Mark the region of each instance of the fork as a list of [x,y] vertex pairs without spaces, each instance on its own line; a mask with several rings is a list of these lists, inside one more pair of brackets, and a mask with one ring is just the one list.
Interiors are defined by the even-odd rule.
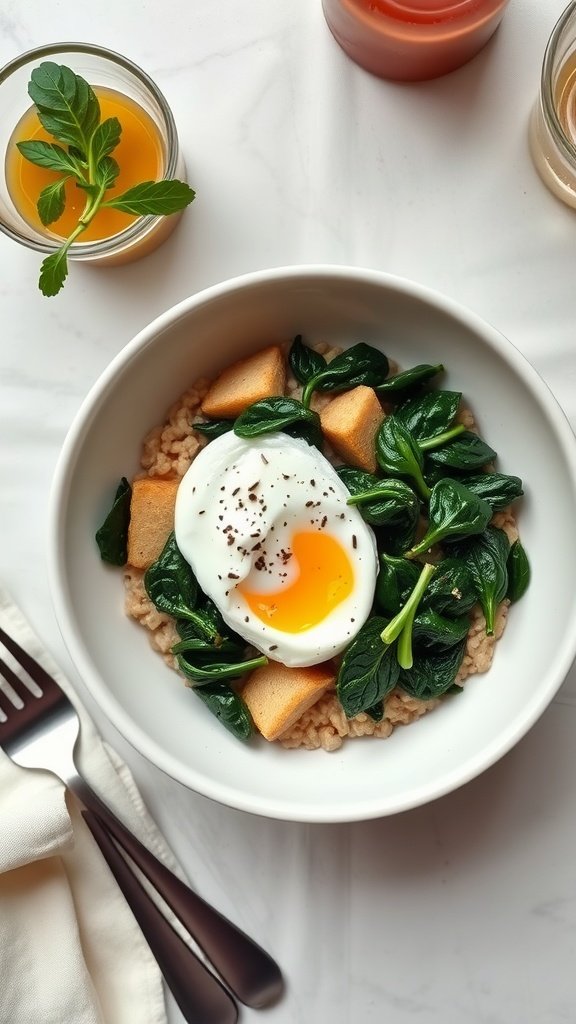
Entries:
[[222,984],[176,933],[137,880],[118,848],[122,848],[182,923],[232,992],[241,1002],[258,1009],[276,1000],[283,990],[283,979],[278,965],[261,947],[194,892],[149,851],[120,821],[79,774],[75,759],[81,724],[76,710],[65,693],[49,673],[0,627],[0,641],[40,691],[37,696],[7,663],[0,659],[0,674],[13,690],[20,707],[5,690],[0,689],[0,708],[6,719],[0,723],[0,746],[19,766],[52,771],[80,800],[88,810],[85,819],[109,864],[186,1019],[204,1024],[234,1024],[237,1018],[237,1007]]

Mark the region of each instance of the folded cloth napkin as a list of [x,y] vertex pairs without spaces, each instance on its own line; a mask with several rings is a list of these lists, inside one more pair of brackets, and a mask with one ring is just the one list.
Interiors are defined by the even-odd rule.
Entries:
[[[166,1024],[166,1014],[162,981],[158,966],[82,817],[76,801],[53,775],[19,768],[0,749],[0,1022],[19,1024]],[[83,774],[136,835],[168,865],[180,873],[172,855],[145,808],[128,768],[99,736],[85,708],[6,593],[0,587],[0,625],[44,666],[65,690],[79,712],[82,722],[80,757]]]

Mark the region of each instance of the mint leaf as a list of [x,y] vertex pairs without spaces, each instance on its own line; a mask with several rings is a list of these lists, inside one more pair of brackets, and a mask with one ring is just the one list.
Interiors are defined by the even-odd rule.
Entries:
[[195,192],[186,183],[173,179],[156,182],[148,181],[132,187],[123,193],[108,200],[101,205],[119,209],[125,212],[140,215],[167,215],[183,209],[192,202],[195,197]]
[[65,243],[60,249],[46,257],[42,263],[39,281],[39,285],[40,289],[44,295],[50,297],[55,295],[59,292],[63,285],[68,273],[67,257],[68,243]]
[[85,153],[76,147],[74,146],[69,146],[68,151],[69,155],[79,163],[83,167],[87,168],[88,164]]
[[119,120],[115,117],[107,119],[97,126],[92,139],[92,156],[95,163],[97,164],[113,150],[119,143],[122,130]]
[[111,156],[106,156],[101,161],[96,171],[98,181],[106,189],[110,188],[114,183],[117,177],[120,172],[120,168],[117,162]]
[[64,211],[65,205],[65,184],[68,179],[68,176],[45,187],[40,194],[37,203],[37,209],[42,224],[46,226],[59,219]]
[[88,153],[90,140],[100,120],[100,107],[96,96],[89,84],[82,78],[66,67],[48,61],[42,63],[32,71],[28,89],[29,96],[36,105],[39,119],[44,128],[57,140],[76,147],[83,153]]
[[17,147],[24,158],[33,164],[48,169],[78,176],[82,173],[75,160],[63,149],[59,146],[48,142],[31,140],[17,143]]

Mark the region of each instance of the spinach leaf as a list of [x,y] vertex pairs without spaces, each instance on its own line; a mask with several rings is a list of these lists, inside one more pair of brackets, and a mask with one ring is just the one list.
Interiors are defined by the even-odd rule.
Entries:
[[419,522],[419,517],[415,519],[397,520],[383,527],[373,527],[375,534],[379,553],[385,553],[394,556],[403,556],[408,549],[413,545],[416,535]]
[[[477,597],[472,578],[465,562],[461,559],[447,557],[440,562],[434,575],[430,581],[423,597],[422,605],[438,613],[452,618],[467,615],[477,601]],[[414,563],[406,562],[411,565]]]
[[308,408],[314,390],[338,392],[351,389],[359,385],[376,386],[386,378],[389,370],[389,361],[383,352],[365,343],[359,343],[347,349],[307,380],[302,395],[302,403]]
[[427,459],[432,465],[446,467],[461,471],[471,471],[480,469],[497,458],[497,453],[476,434],[466,430],[458,436],[439,447],[427,452]]
[[233,663],[242,661],[244,657],[245,645],[239,645],[227,637],[219,637],[217,643],[208,641],[196,635],[190,635],[177,642],[171,649],[171,653],[175,655],[183,654],[188,656],[185,660],[190,663],[192,657],[195,664],[203,666],[217,662],[215,661]]
[[485,531],[477,536],[455,543],[454,548],[456,555],[465,560],[473,581],[475,590],[486,620],[486,633],[493,636],[495,615],[498,604],[505,598],[508,587],[508,578],[507,563],[509,551],[509,541],[504,531],[490,525]]
[[[236,678],[245,673],[268,664],[268,659],[263,655],[250,659],[233,662],[225,661],[221,662],[215,661],[198,664],[188,659],[184,653],[176,654],[177,665],[184,675],[198,686],[204,683]],[[218,652],[213,650],[213,656],[218,656]]]
[[[279,431],[304,431],[306,441],[313,435],[315,446],[322,447],[323,441],[319,416],[296,399],[280,396],[275,396],[254,402],[241,413],[234,423],[234,432],[239,436],[248,439]],[[291,436],[300,436],[298,432]]]
[[200,636],[215,642],[218,633],[210,616],[201,609],[195,609],[198,598],[198,586],[191,568],[178,549],[173,531],[168,538],[159,558],[145,571],[144,583],[147,594],[157,609],[179,619],[189,620],[194,624]]
[[221,436],[230,431],[234,428],[234,420],[221,419],[223,420],[215,420],[207,422],[198,422],[192,424],[194,430],[202,434],[211,440]]
[[344,466],[338,469],[338,474],[351,494],[346,504],[358,506],[364,520],[371,525],[381,525],[409,520],[415,524],[418,520],[420,512],[420,503],[414,491],[403,482],[397,479],[381,479],[370,473]]
[[394,557],[384,553],[381,556],[380,567],[376,583],[375,598],[380,610],[389,619],[393,618],[399,611],[413,589],[420,575],[420,565],[403,558]]
[[507,560],[508,584],[506,597],[513,603],[519,600],[525,593],[530,583],[531,573],[529,561],[525,549],[518,539],[511,545]]
[[122,477],[115,493],[113,504],[104,521],[97,531],[95,537],[102,560],[114,565],[121,566],[125,565],[127,561],[127,545],[132,489],[130,484],[126,478]]
[[183,619],[176,619],[176,629],[182,640],[199,639],[206,641],[206,623],[210,626],[214,639],[210,641],[212,647],[222,644],[225,639],[235,644],[242,649],[247,645],[244,639],[230,630],[213,601],[199,590],[195,611],[202,618],[202,629],[198,629],[197,620]]
[[443,435],[453,423],[461,401],[461,392],[456,392],[445,390],[431,390],[420,396],[407,400],[396,409],[394,414],[420,444],[427,439],[434,438],[438,435]]
[[336,693],[347,718],[352,718],[361,712],[371,709],[388,695],[396,684],[399,674],[399,667],[392,647],[388,647],[381,641],[381,634],[386,624],[386,619],[375,616],[368,619],[345,652],[340,666],[336,683]]
[[413,697],[425,701],[437,698],[448,692],[453,685],[463,660],[466,649],[466,638],[444,651],[432,651],[424,653],[418,652],[410,669],[402,671],[399,680],[399,685],[404,692]]
[[456,480],[448,478],[436,482],[431,492],[429,506],[429,526],[427,532],[418,544],[411,548],[405,557],[412,558],[427,551],[435,544],[447,538],[465,536],[480,533],[485,529],[492,517],[492,509],[488,503],[474,494]]
[[307,346],[303,343],[301,335],[297,335],[294,340],[289,352],[288,361],[295,378],[301,384],[306,384],[321,373],[328,365],[324,357],[313,349]]
[[384,717],[384,704],[383,700],[379,700],[373,707],[366,709],[366,714],[371,718],[377,723],[382,721]]
[[418,388],[423,384],[444,370],[444,366],[440,364],[433,365],[429,364],[420,364],[386,379],[375,388],[378,394],[387,396],[391,395],[394,400],[405,395],[411,391]]
[[253,731],[253,725],[249,710],[240,696],[226,683],[212,682],[200,687],[193,687],[193,691],[203,702],[206,706],[235,737],[242,740],[248,739]]
[[523,485],[520,477],[492,472],[486,472],[460,478],[467,488],[488,502],[494,511],[500,510],[506,507],[523,494]]
[[413,643],[419,649],[423,647],[444,650],[449,648],[460,642],[468,635],[470,625],[468,617],[461,617],[457,619],[442,616],[430,608],[421,607],[414,618],[413,631]]
[[417,491],[424,499],[428,499],[430,492],[422,474],[423,462],[423,455],[416,441],[405,427],[395,416],[391,415],[385,418],[376,436],[376,455],[378,463],[385,472],[393,476],[407,477],[414,480]]

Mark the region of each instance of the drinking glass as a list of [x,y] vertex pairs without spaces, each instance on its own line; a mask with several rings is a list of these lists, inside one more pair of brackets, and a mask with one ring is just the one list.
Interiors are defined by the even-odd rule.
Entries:
[[[28,51],[5,65],[0,71],[0,152],[6,154],[14,128],[32,104],[26,90],[32,70],[44,61],[50,61],[67,66],[94,86],[125,95],[145,111],[154,124],[162,153],[162,178],[185,178],[185,169],[173,116],[165,98],[153,80],[138,66],[122,55],[95,45],[75,42],[50,44]],[[69,259],[109,266],[126,262],[142,257],[154,249],[169,236],[177,224],[180,214],[176,213],[169,216],[141,216],[122,231],[95,241],[75,241],[69,251]],[[41,253],[50,254],[60,247],[61,241],[50,231],[29,224],[16,207],[8,189],[5,159],[0,174],[0,230],[16,241]]]

